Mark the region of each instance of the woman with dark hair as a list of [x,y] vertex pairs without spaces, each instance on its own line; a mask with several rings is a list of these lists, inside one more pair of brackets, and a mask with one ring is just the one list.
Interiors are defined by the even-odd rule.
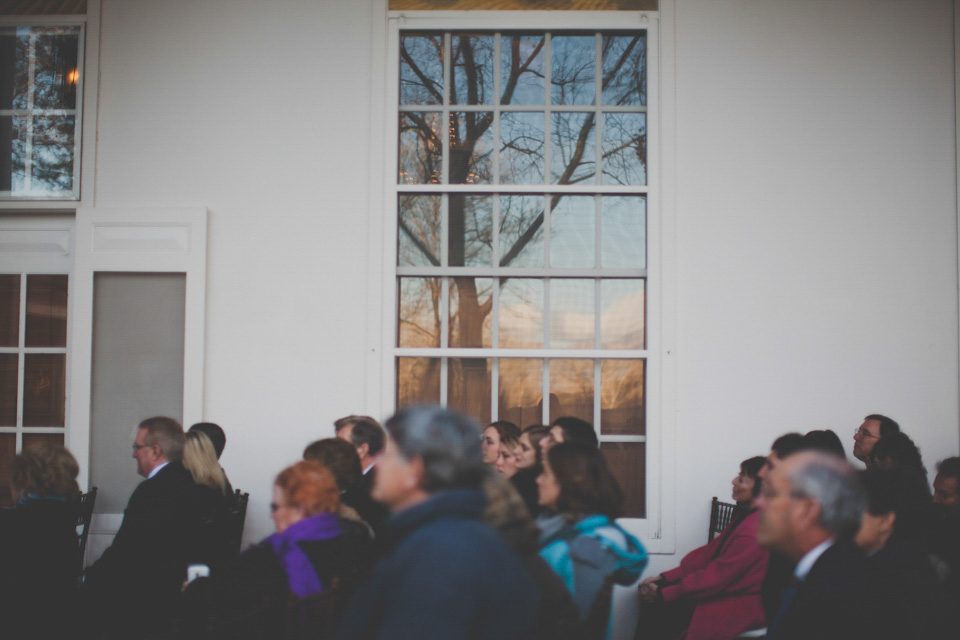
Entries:
[[303,459],[317,462],[325,466],[333,473],[340,490],[341,505],[338,513],[341,517],[358,522],[367,528],[372,536],[374,532],[371,526],[361,513],[369,513],[371,499],[359,486],[362,476],[360,459],[353,444],[339,438],[326,438],[309,444],[303,452]]
[[40,441],[14,457],[11,470],[11,488],[16,507],[4,512],[0,524],[0,613],[6,638],[54,638],[68,635],[75,620],[74,611],[78,573],[77,500],[80,493],[76,480],[79,470],[78,463],[69,451],[61,445]]
[[[337,516],[340,503],[340,492],[332,472],[317,462],[301,461],[285,469],[276,477],[270,510],[277,531],[208,578],[198,578],[186,588],[183,627],[189,637],[201,636],[203,629],[213,629],[214,637],[262,638],[275,636],[290,620],[286,619],[288,603],[308,599],[337,585],[339,595],[331,608],[332,617],[321,622],[332,630],[343,604],[363,573],[364,559],[370,557],[372,542],[366,527]],[[317,633],[318,629],[309,628],[299,631]]]
[[483,431],[481,449],[483,462],[493,467],[496,465],[500,451],[501,441],[505,435],[518,438],[520,434],[520,430],[514,423],[507,421],[496,421],[487,426]]
[[620,513],[623,499],[621,490],[601,452],[595,447],[578,443],[559,443],[549,448],[544,455],[542,472],[537,481],[539,488],[539,503],[546,513],[536,520],[540,530],[540,555],[563,580],[572,595],[578,611],[580,628],[575,638],[606,638],[610,630],[612,589],[614,583],[625,585],[635,581],[647,564],[647,553],[640,542],[613,521]]
[[510,479],[514,487],[520,495],[531,517],[535,518],[539,515],[541,510],[538,501],[538,489],[536,480],[542,471],[542,452],[539,441],[549,436],[550,426],[535,424],[525,427],[519,438],[518,460],[517,464],[518,470]]
[[758,474],[768,460],[763,457],[754,457],[741,462],[739,474],[733,479],[732,497],[738,503],[733,519],[720,535],[707,544],[687,554],[677,568],[646,579],[639,587],[643,606],[635,637],[653,640],[673,640],[680,637],[690,640],[720,640],[737,638],[744,631],[763,628],[766,622],[761,596],[761,584],[767,568],[769,553],[756,542],[758,514],[751,504],[759,493],[761,483]]

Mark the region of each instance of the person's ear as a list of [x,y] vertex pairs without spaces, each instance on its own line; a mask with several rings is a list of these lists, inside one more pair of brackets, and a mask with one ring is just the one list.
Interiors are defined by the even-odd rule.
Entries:
[[409,479],[409,483],[408,487],[412,489],[418,489],[422,487],[422,484],[425,473],[425,465],[422,457],[417,456],[409,461],[410,469],[411,472],[408,477]]
[[880,531],[882,535],[888,536],[892,534],[895,527],[896,513],[892,511],[879,517]]
[[803,529],[814,526],[819,522],[822,511],[822,507],[819,502],[809,498],[795,500],[795,515],[798,526]]
[[369,455],[369,443],[364,443],[356,447],[358,455],[362,461],[364,459]]

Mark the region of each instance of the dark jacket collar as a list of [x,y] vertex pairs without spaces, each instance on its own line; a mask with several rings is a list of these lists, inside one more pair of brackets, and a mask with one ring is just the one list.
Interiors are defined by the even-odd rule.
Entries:
[[486,498],[481,490],[458,489],[438,492],[423,502],[393,515],[386,522],[386,537],[385,544],[387,550],[395,546],[413,532],[435,521],[442,519],[467,520],[480,520],[486,507]]

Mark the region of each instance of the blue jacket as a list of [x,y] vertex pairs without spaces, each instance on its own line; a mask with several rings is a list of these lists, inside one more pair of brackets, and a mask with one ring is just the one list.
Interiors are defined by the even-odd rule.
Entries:
[[[540,517],[537,522],[541,530],[540,545],[540,556],[561,576],[572,595],[582,619],[587,617],[596,598],[608,579],[618,584],[626,585],[635,582],[640,576],[647,563],[647,554],[640,541],[603,515],[592,515],[570,524],[567,514]],[[608,622],[608,638],[611,632]]]
[[481,520],[486,501],[481,491],[457,490],[436,493],[428,500],[394,515],[385,524],[383,555],[369,580],[358,589],[334,637],[341,640],[383,639],[400,640],[506,640],[531,638],[535,630],[539,599],[536,585],[515,553],[498,534]]

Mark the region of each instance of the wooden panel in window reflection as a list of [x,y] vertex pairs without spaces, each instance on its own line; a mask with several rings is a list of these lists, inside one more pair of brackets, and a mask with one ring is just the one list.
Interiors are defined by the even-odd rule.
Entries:
[[555,267],[578,267],[591,268],[595,266],[595,243],[596,209],[597,202],[595,196],[565,196],[558,200],[551,211],[550,238],[550,266]]
[[440,347],[441,278],[399,278],[398,310],[398,347]]
[[593,184],[596,170],[595,131],[596,118],[594,113],[568,112],[552,112],[551,117],[551,181],[556,184]]
[[499,348],[539,348],[543,346],[544,280],[519,278],[500,279],[499,306]]
[[450,105],[482,105],[494,103],[494,65],[495,55],[493,35],[459,34],[451,34],[452,81],[450,87]]
[[27,275],[25,347],[66,347],[68,278],[66,275]]
[[439,33],[404,33],[400,39],[400,104],[409,105],[428,105],[443,104],[443,35]]
[[[594,420],[594,361],[589,359],[553,359],[549,361],[550,375],[550,383],[551,413],[549,417],[551,421],[560,416],[571,416],[579,418],[593,424]],[[557,414],[553,415],[554,403],[557,402]]]
[[606,268],[646,268],[646,196],[601,196],[601,265]]
[[545,114],[541,112],[500,112],[500,183],[505,184],[544,184],[544,168]]
[[610,279],[600,281],[601,303],[601,349],[643,349],[645,345],[645,279]]
[[646,106],[646,32],[639,32],[628,35],[606,35],[602,37],[602,64],[603,72],[602,104],[622,106]]
[[550,293],[549,297],[550,313],[550,347],[564,349],[590,349],[595,347],[595,279],[553,279],[549,281]]
[[448,363],[448,375],[447,406],[472,417],[482,424],[489,424],[491,413],[491,363],[490,359],[474,358],[449,358]]
[[11,470],[12,463],[16,453],[16,434],[0,434],[0,507],[11,507],[14,503],[10,490]]
[[596,40],[594,35],[554,35],[551,40],[551,83],[552,103],[558,105],[593,105],[595,100],[595,74]]
[[24,433],[23,438],[22,450],[26,450],[35,444],[44,443],[48,443],[60,445],[64,445],[64,433],[55,433],[51,434],[45,433],[41,434],[35,433]]
[[400,196],[398,211],[398,266],[440,266],[441,246],[441,195],[410,194]]
[[546,199],[542,196],[520,195],[501,195],[499,199],[500,203],[500,231],[498,264],[502,267],[544,267],[544,204]]
[[646,518],[645,485],[645,443],[628,443],[604,442],[599,446],[608,463],[624,494],[624,503],[621,517]]
[[448,209],[449,231],[448,244],[449,266],[492,266],[492,239],[493,223],[492,219],[493,195],[471,195],[452,193],[449,197]]
[[645,185],[647,180],[646,173],[647,142],[646,131],[646,113],[609,113],[603,115],[602,168],[602,183],[617,185]]
[[448,176],[450,184],[492,184],[492,153],[494,153],[493,125],[493,112],[451,112],[449,119],[449,132],[450,146],[449,157],[450,163]]
[[604,435],[645,435],[645,360],[625,360],[618,359],[601,361],[601,382],[601,418],[600,433]]
[[493,280],[488,278],[457,277],[449,279],[450,285],[449,298],[450,302],[449,331],[449,347],[454,348],[488,348],[492,346],[492,292]]
[[0,357],[0,426],[16,426],[17,419],[18,377],[19,355],[15,353],[2,353]]
[[545,74],[544,51],[545,39],[544,35],[502,34],[501,39],[501,104],[536,105],[545,104],[545,93],[544,82]]
[[498,415],[500,420],[507,420],[517,425],[538,424],[542,421],[543,411],[542,403],[543,393],[543,359],[525,359],[503,358],[498,361],[499,386],[498,391]]
[[440,183],[442,175],[442,150],[443,146],[442,117],[440,112],[404,112],[399,114],[399,140],[398,183],[403,184],[417,184]]
[[397,358],[397,391],[396,404],[398,409],[406,406],[422,404],[440,404],[440,358]]
[[20,289],[21,276],[17,274],[1,274],[0,279],[0,346],[7,347],[17,347],[19,342]]
[[23,427],[40,426],[65,426],[65,390],[66,358],[65,354],[24,354]]

